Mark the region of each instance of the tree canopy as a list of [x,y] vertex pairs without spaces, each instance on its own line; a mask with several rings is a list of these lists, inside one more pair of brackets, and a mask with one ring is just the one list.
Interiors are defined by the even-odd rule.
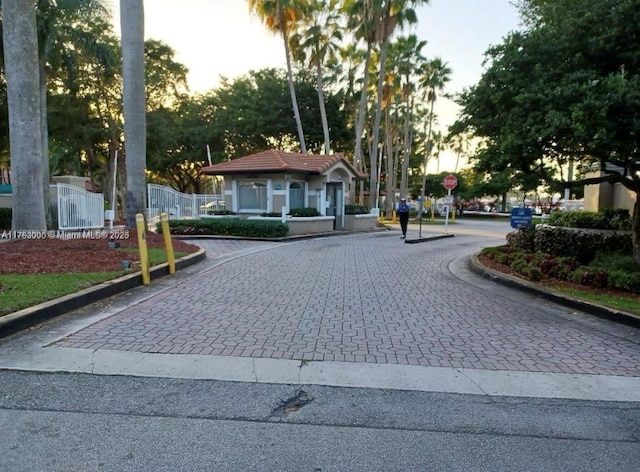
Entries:
[[[564,186],[603,182],[620,183],[638,195],[640,191],[640,60],[640,11],[636,0],[521,0],[521,10],[527,26],[523,31],[511,33],[503,42],[487,50],[486,69],[479,83],[461,94],[462,114],[454,130],[470,132],[482,142],[481,151],[475,156],[478,170],[510,175],[514,182],[530,186],[561,181]],[[602,174],[569,184],[563,169],[571,160],[584,168],[598,169]],[[640,203],[636,199],[634,225],[635,257],[640,262]]]

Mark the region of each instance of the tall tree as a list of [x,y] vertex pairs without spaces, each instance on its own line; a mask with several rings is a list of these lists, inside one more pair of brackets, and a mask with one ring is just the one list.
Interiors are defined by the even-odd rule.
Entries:
[[426,168],[430,154],[434,148],[433,135],[433,125],[435,117],[434,109],[438,94],[443,90],[447,82],[450,80],[451,70],[447,64],[440,58],[435,58],[424,65],[423,73],[420,79],[420,85],[424,93],[429,106],[428,126],[427,137],[427,144],[424,159],[424,167],[423,182],[421,194],[421,201],[425,200],[426,176]]
[[390,50],[395,58],[395,62],[397,69],[397,74],[403,79],[402,90],[402,96],[404,103],[404,122],[403,155],[401,173],[400,193],[402,197],[406,197],[408,188],[407,175],[409,167],[413,127],[413,108],[415,93],[417,90],[415,83],[415,77],[425,63],[426,59],[420,51],[426,46],[427,42],[418,40],[417,36],[413,34],[405,37],[399,37],[395,42],[390,44]]
[[120,7],[122,57],[124,126],[126,161],[126,205],[127,227],[136,228],[136,214],[145,212],[147,207],[146,202],[146,180],[145,176],[146,160],[146,110],[145,87],[144,13],[143,0],[120,0]]
[[306,154],[307,150],[294,83],[289,40],[290,32],[293,26],[300,17],[305,15],[309,8],[309,0],[248,0],[249,8],[253,12],[264,21],[268,29],[278,33],[282,36],[284,44],[291,100],[299,138],[301,153]]
[[66,68],[74,66],[73,62],[68,59],[78,51],[92,51],[94,58],[97,62],[104,57],[104,47],[97,41],[98,37],[94,33],[91,26],[97,23],[106,24],[109,18],[109,11],[102,0],[38,0],[36,4],[39,56],[39,76],[42,150],[43,192],[45,211],[47,222],[51,222],[49,208],[50,161],[49,156],[49,133],[47,111],[47,91],[48,79],[54,68]]
[[551,183],[563,180],[560,170],[572,160],[587,168],[597,168],[601,175],[564,183],[565,187],[578,184],[618,183],[635,194],[633,224],[633,257],[640,263],[640,89],[640,51],[632,38],[640,38],[640,11],[637,0],[523,0],[527,29],[510,34],[503,43],[488,50],[488,66],[479,83],[461,96],[463,111],[460,122],[477,137],[483,139],[496,171],[511,169],[523,175]]
[[35,8],[32,0],[3,0],[2,5],[4,56],[9,112],[9,123],[13,194],[12,230],[45,230],[46,226],[42,179],[42,153],[38,51]]
[[[407,23],[415,24],[417,20],[415,12],[411,7],[420,4],[427,4],[429,0],[382,0],[377,2],[374,15],[377,20],[375,38],[380,47],[380,53],[376,103],[370,157],[370,182],[376,182],[378,171],[377,167],[379,134],[382,111],[382,104],[384,88],[384,81],[388,43],[398,25],[402,26]],[[376,206],[378,196],[375,190],[370,191],[370,207]],[[372,183],[371,188],[375,188]]]
[[331,63],[335,61],[337,53],[342,36],[337,11],[338,0],[316,0],[312,3],[309,15],[298,25],[298,29],[291,39],[293,55],[304,63],[308,56],[309,64],[316,70],[316,79],[319,103],[324,136],[324,152],[328,155],[331,151],[331,141],[325,104],[323,72],[326,62]]
[[[347,17],[347,27],[352,30],[356,39],[363,41],[366,45],[363,66],[363,76],[361,87],[359,104],[356,112],[355,127],[354,165],[360,172],[364,170],[363,142],[366,117],[368,90],[370,67],[373,49],[376,43],[376,30],[377,12],[375,2],[371,0],[344,0],[342,11]],[[362,180],[361,183],[359,200],[362,204],[364,190]],[[352,202],[355,196],[355,189],[352,185],[351,193]]]
[[[210,126],[215,133],[223,137],[225,145],[221,150],[230,158],[238,157],[271,147],[277,147],[294,152],[297,148],[294,129],[291,125],[290,100],[287,75],[285,69],[262,69],[237,78],[235,80],[223,79],[221,85],[211,92],[211,98],[207,100],[208,104],[206,116],[211,118]],[[306,128],[310,151],[320,153],[323,148],[323,132],[318,119],[320,115],[318,100],[313,78],[296,76],[295,84],[300,102],[304,104],[302,118],[311,123]],[[341,107],[341,97],[328,91],[325,97],[329,126],[332,132],[332,139],[338,149],[346,147],[345,142],[348,133],[345,114]]]

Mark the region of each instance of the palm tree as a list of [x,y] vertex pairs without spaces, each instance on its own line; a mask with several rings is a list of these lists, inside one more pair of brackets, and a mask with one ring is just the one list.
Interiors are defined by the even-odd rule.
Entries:
[[295,89],[293,78],[289,40],[289,33],[299,18],[305,15],[309,8],[309,0],[248,0],[249,9],[265,22],[267,28],[274,32],[278,32],[283,37],[287,65],[287,69],[292,105],[296,122],[299,140],[302,154],[306,154],[306,146]]
[[126,205],[127,227],[136,228],[136,214],[146,212],[146,190],[145,179],[146,157],[146,110],[144,61],[145,63],[144,40],[144,13],[143,0],[120,0],[120,11],[123,73],[123,104],[126,163]]
[[9,114],[9,126],[11,157],[11,165],[13,173],[13,197],[12,230],[45,230],[46,226],[42,179],[42,152],[38,54],[36,18],[33,0],[3,0],[2,5],[4,56]]
[[434,108],[438,92],[442,91],[447,83],[450,79],[451,69],[441,58],[434,58],[425,65],[421,79],[419,84],[423,89],[430,107],[428,122],[427,140],[427,148],[424,159],[424,171],[421,192],[421,201],[424,201],[425,196],[426,178],[426,168],[430,152],[433,148],[432,135],[433,137],[432,129],[435,116],[434,112]]
[[379,1],[363,0],[369,8],[370,14],[366,20],[368,26],[375,25],[372,38],[375,43],[380,45],[380,54],[376,106],[372,137],[372,143],[370,157],[370,208],[376,206],[377,196],[374,186],[377,179],[377,172],[378,146],[381,116],[387,49],[388,43],[398,25],[402,26],[406,23],[417,23],[416,11],[409,7],[421,4],[426,4],[429,0],[385,0]]
[[331,144],[324,97],[323,68],[325,62],[334,63],[339,49],[339,43],[342,39],[342,34],[339,28],[339,16],[337,12],[337,6],[338,0],[316,0],[311,6],[310,14],[299,26],[297,31],[291,38],[293,56],[304,62],[307,55],[311,66],[316,69],[317,89],[325,143],[324,148],[325,155],[330,153]]
[[468,138],[465,134],[461,133],[451,134],[447,135],[446,143],[456,156],[456,162],[454,170],[455,174],[458,170],[460,162],[460,157],[468,152],[468,147],[469,145]]
[[407,183],[407,175],[409,164],[409,160],[412,137],[413,123],[413,104],[415,87],[413,78],[416,71],[420,69],[424,63],[425,59],[421,52],[422,48],[426,46],[427,41],[419,41],[416,35],[413,34],[406,37],[399,37],[391,46],[397,67],[397,72],[404,81],[402,88],[402,96],[404,100],[404,145],[401,178],[400,193],[402,197],[406,197],[408,184]]
[[[356,39],[365,41],[366,46],[366,50],[364,58],[363,75],[359,106],[356,114],[355,133],[354,165],[359,171],[363,171],[364,166],[363,163],[362,141],[364,133],[365,120],[365,116],[367,105],[367,88],[369,83],[370,67],[373,49],[376,42],[376,37],[377,7],[374,0],[344,0],[342,11],[347,17],[347,27],[353,31]],[[361,181],[361,193],[359,201],[362,203],[363,186]],[[355,190],[352,186],[351,194],[352,202]],[[370,180],[370,185],[375,185],[375,180]]]

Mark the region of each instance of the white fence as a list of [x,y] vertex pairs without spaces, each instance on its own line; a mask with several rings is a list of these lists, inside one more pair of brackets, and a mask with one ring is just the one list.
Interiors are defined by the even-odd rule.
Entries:
[[221,210],[225,210],[225,201],[223,195],[211,194],[189,194],[181,193],[169,187],[152,184],[148,184],[148,218],[150,223],[157,222],[161,213],[166,213],[170,219],[184,219],[197,218],[212,211]]
[[104,228],[104,199],[103,194],[93,193],[78,187],[66,184],[59,183],[50,187],[56,188],[57,199],[56,197],[58,224],[59,230],[70,230]]

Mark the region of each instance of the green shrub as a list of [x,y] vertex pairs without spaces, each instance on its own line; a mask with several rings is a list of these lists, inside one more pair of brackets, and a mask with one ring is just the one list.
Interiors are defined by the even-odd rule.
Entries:
[[293,217],[311,217],[322,216],[316,208],[308,207],[307,208],[303,208],[291,209],[288,214],[289,215]]
[[596,267],[602,268],[611,271],[621,271],[631,273],[640,272],[640,264],[638,264],[630,253],[626,253],[619,251],[607,252],[603,251],[599,251],[590,265]]
[[537,227],[535,231],[534,246],[536,251],[547,253],[554,256],[566,256],[571,257],[583,264],[587,264],[591,262],[598,251],[608,252],[616,250],[631,253],[632,247],[631,235],[611,232],[586,231],[577,229],[546,225]]
[[[273,221],[254,221],[231,218],[221,218],[219,219],[187,220],[170,220],[169,223],[171,234],[186,235],[216,235],[271,238],[277,238],[287,236],[289,229],[285,223]],[[158,231],[162,230],[158,224]]]
[[9,230],[11,229],[12,219],[12,209],[10,208],[0,208],[0,229],[5,230]]
[[580,265],[578,262],[571,258],[567,257],[559,257],[555,259],[557,260],[558,265],[550,270],[549,276],[551,276],[563,280],[570,281],[573,273]]
[[488,247],[484,248],[479,252],[483,255],[491,259],[494,259],[497,255],[502,254],[505,250],[509,249],[505,246],[499,246],[495,247]]
[[640,273],[636,272],[630,273],[619,270],[613,270],[609,272],[608,282],[608,286],[615,289],[632,292],[633,293],[640,294]]
[[515,249],[526,251],[535,251],[535,246],[534,241],[536,230],[533,228],[520,228],[507,234],[506,238],[507,244]]
[[580,211],[560,211],[552,213],[548,221],[549,225],[575,228],[609,230],[627,230],[631,229],[631,220],[628,209],[617,209],[615,210],[604,210],[597,212],[578,210]]
[[538,267],[531,265],[529,265],[525,267],[523,274],[526,278],[532,281],[536,282],[541,280],[543,275],[541,271]]
[[581,285],[592,286],[600,288],[607,287],[609,273],[606,271],[585,266],[580,266],[573,271],[569,279],[570,281]]
[[523,259],[520,258],[512,260],[512,261],[510,265],[511,269],[520,274],[522,274],[526,269],[528,265],[526,261]]
[[604,215],[608,222],[611,228],[609,229],[618,230],[632,230],[632,221],[631,216],[628,209],[614,209],[612,210],[603,210]]
[[345,215],[347,215],[368,214],[369,212],[368,208],[363,205],[356,205],[348,204],[350,205],[345,205]]
[[540,269],[533,263],[528,260],[530,255],[526,253],[518,253],[510,265],[511,269],[515,272],[527,279],[534,281],[539,281],[542,277],[542,273]]
[[599,252],[590,265],[583,265],[574,258],[566,256],[554,256],[540,252],[536,252],[517,250],[511,245],[484,248],[481,252],[482,255],[504,265],[508,265],[514,272],[523,278],[536,282],[542,280],[544,276],[568,281],[582,285],[600,288],[610,288],[640,294],[640,267],[629,253],[620,251]]

